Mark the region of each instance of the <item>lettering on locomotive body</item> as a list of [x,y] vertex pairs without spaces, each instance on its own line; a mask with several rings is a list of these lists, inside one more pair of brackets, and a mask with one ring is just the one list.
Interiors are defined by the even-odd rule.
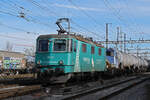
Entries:
[[49,63],[59,63],[56,61],[49,61],[51,62],[46,62]]
[[102,62],[102,60],[100,59],[96,59],[96,64],[101,64]]
[[94,65],[94,61],[92,56],[92,71],[95,71]]
[[90,64],[90,59],[86,57],[84,57],[83,60],[84,61],[88,64]]
[[68,65],[71,65],[71,54],[68,53]]
[[74,71],[76,72],[80,72],[80,65],[79,61],[80,49],[81,47],[80,46],[81,44],[79,40],[78,42],[78,47],[76,55],[76,62]]
[[54,59],[54,56],[47,56],[48,59]]
[[40,63],[46,64],[51,63],[59,63],[56,61],[40,61]]

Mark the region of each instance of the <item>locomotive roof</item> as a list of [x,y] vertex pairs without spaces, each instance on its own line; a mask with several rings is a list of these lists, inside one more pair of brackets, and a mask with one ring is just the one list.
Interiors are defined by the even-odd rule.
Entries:
[[112,48],[105,49],[108,51],[112,52],[116,51]]
[[79,35],[69,34],[70,35],[66,34],[61,35],[55,34],[49,34],[47,35],[41,35],[37,38],[39,39],[40,38],[46,39],[44,38],[74,38],[81,41],[92,44],[94,44],[99,47],[103,47],[104,48],[104,46],[102,46],[102,45],[97,43],[97,42],[87,39],[82,36]]

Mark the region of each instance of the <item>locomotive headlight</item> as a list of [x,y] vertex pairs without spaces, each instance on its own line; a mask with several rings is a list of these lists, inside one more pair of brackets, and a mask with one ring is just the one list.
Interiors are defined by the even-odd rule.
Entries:
[[59,65],[63,65],[63,61],[61,59],[58,63]]
[[37,64],[40,64],[40,61],[37,61]]

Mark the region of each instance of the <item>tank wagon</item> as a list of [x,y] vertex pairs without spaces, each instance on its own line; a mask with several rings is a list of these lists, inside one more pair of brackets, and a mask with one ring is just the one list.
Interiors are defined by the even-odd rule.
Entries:
[[110,48],[106,50],[107,60],[108,62],[107,67],[115,69],[121,69],[126,71],[130,71],[129,70],[134,72],[137,71],[146,71],[147,67],[148,67],[148,63],[147,60],[143,59],[143,58],[132,55],[118,51],[119,50],[115,50],[111,48]]
[[106,52],[104,47],[100,45],[95,42],[88,40],[80,36],[74,35],[69,34],[71,35],[63,34],[61,35],[55,34],[51,35],[42,35],[37,38],[36,58],[35,64],[36,62],[36,67],[40,69],[41,74],[39,75],[45,75],[46,72],[49,78],[50,77],[62,76],[65,77],[60,79],[66,80],[64,79],[68,80],[71,77],[76,76],[84,78],[82,77],[85,76],[90,76],[98,74],[106,70],[105,57],[106,59],[105,52]]

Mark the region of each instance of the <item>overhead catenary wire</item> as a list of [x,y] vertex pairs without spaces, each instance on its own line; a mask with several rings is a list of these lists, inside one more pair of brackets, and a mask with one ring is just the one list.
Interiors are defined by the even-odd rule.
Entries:
[[[132,14],[131,10],[129,6],[129,2],[128,4],[127,0],[119,0],[117,1],[121,4],[119,5],[123,4],[124,6],[123,5],[122,9],[124,9],[126,13],[127,10],[126,16],[128,17],[128,23],[129,21],[132,25],[133,27],[134,25],[135,30],[136,30],[139,34],[141,30],[142,32],[142,28],[135,22],[137,22],[134,16],[133,17],[133,12]],[[118,12],[122,13],[120,12],[124,10],[121,10],[121,6],[120,8],[120,11],[117,12],[120,13]],[[123,13],[125,14],[124,11]],[[122,2],[121,3],[121,1],[122,1]],[[137,31],[137,30],[138,30],[139,31]]]
[[[81,8],[70,0],[66,0],[70,2],[70,4],[71,4],[79,10],[90,19],[92,20],[92,23],[93,21],[96,26],[94,27],[95,29],[97,26],[102,27],[105,31],[105,26],[104,28],[105,24],[104,26],[97,22],[94,17]],[[100,31],[99,34],[102,33],[106,33],[104,32],[103,32],[98,29],[95,30]],[[111,29],[108,30],[112,33],[113,33],[115,32]],[[103,36],[99,36],[103,38],[102,39],[106,38]],[[100,35],[95,34],[98,36]],[[92,31],[92,33],[93,33],[93,32]],[[96,33],[96,32],[95,31],[95,33]],[[110,35],[110,34],[109,33],[109,35]]]
[[50,14],[53,14],[53,17],[58,18],[55,16],[60,16],[58,14],[51,10],[47,7],[41,5],[37,2],[33,0],[25,0],[27,1],[34,5],[47,12],[50,12],[48,13],[51,17],[52,15]]
[[0,37],[9,38],[17,40],[19,40],[27,42],[33,42],[31,38],[31,40],[29,39],[22,38],[14,36],[6,35],[0,34]]
[[126,27],[130,32],[131,30],[134,34],[134,30],[129,26],[131,25],[127,24],[127,21],[125,21],[118,11],[119,10],[117,10],[112,6],[108,0],[103,0],[103,1],[105,5],[109,10],[113,11],[114,16],[119,20],[117,21],[119,21],[126,26],[128,27]]
[[[87,32],[83,31],[78,28],[72,27],[73,28],[71,29],[76,31],[72,33],[79,34],[81,34],[88,37],[91,37],[86,34]],[[99,39],[95,34],[94,36],[94,40],[97,40],[95,39],[99,40]],[[88,33],[91,34],[89,31]]]
[[[21,9],[23,9],[23,7],[19,7],[19,5],[17,8],[16,4],[13,4],[15,3],[11,0],[2,0],[0,1],[2,5],[6,7],[10,6],[12,8],[8,10],[19,11]],[[3,3],[2,4],[2,2],[3,2]]]
[[[97,22],[98,21],[94,19],[96,18],[92,18],[94,17],[92,16],[86,12],[86,11],[82,9],[77,5],[73,2],[71,1],[73,0],[69,0],[67,1],[71,3],[69,4],[71,4],[78,9],[85,15],[90,19],[98,26],[103,28],[104,30],[105,28],[105,27]],[[100,30],[99,29],[99,31],[100,31]]]
[[[83,29],[83,30],[87,31],[86,34],[87,32],[90,33],[88,32],[93,33],[95,34],[95,32],[91,32],[90,30],[86,28],[81,25],[77,24],[77,22],[73,21],[72,17],[70,20],[72,24],[74,24],[79,28]],[[48,6],[48,2],[49,1],[45,2],[47,0],[43,0],[46,5]],[[82,31],[81,33],[83,33]],[[56,16],[57,16],[57,15],[56,14]]]
[[[35,23],[38,23],[41,24],[41,22],[40,21],[36,21],[35,19],[32,18],[32,16],[29,16],[31,19],[28,19],[26,18],[27,21],[31,21]],[[3,12],[3,11],[1,13],[5,13],[5,14],[8,14],[16,17],[20,17],[20,16],[6,12]],[[24,31],[23,29],[19,29],[19,28],[14,28],[15,27],[7,26],[8,27],[12,29],[19,30],[19,31]],[[45,25],[48,26],[48,24],[42,23],[43,24]],[[27,32],[27,33],[31,33],[31,32]],[[40,8],[41,6],[39,6]],[[23,8],[23,7],[22,8]],[[25,8],[24,8],[25,9]],[[6,26],[6,25],[5,25]],[[81,27],[81,26],[80,26]],[[83,27],[82,28],[83,28]],[[84,28],[85,29],[85,28]],[[86,30],[87,30],[87,29]],[[93,32],[92,33],[93,33]]]
[[[1,11],[0,12],[1,13],[2,13],[10,15],[16,17],[24,19],[29,22],[32,22],[37,24],[41,24],[45,26],[50,28],[51,25],[48,23],[46,23],[34,18],[30,15],[26,13],[23,12],[26,11],[27,11],[31,13],[31,11],[30,10],[26,10],[23,6],[19,6],[21,5],[14,3],[16,2],[11,1],[11,3],[12,3],[16,6],[14,6],[11,4],[11,8],[15,8],[13,7],[18,8],[18,9],[13,12],[9,13],[11,12]],[[23,8],[24,11],[22,11]],[[6,1],[5,0],[5,2],[6,2]],[[10,2],[9,1],[9,3],[10,3]],[[16,13],[16,14],[15,15],[15,13]],[[22,15],[21,16],[21,14],[22,14]]]
[[128,0],[123,0],[125,5],[126,5],[126,8],[129,13],[130,11],[130,14],[128,14],[132,19],[134,24],[138,27],[135,28],[140,31],[139,32],[143,30],[144,30],[141,26],[141,24],[140,26],[137,22],[136,24],[137,21],[134,15],[131,11],[130,7],[129,6]]
[[39,33],[27,31],[23,29],[19,28],[18,28],[4,24],[1,22],[0,21],[0,26],[3,26],[11,29],[20,31],[25,32],[28,34],[40,35],[39,34]]
[[[77,5],[73,2],[71,1],[73,0],[68,0],[70,3],[71,4],[78,9],[85,15],[90,19],[93,20],[91,21],[95,23],[95,25],[98,25],[93,28],[96,28],[97,26],[102,27],[105,31],[105,25],[103,25],[97,22],[97,20],[95,20],[95,18],[84,10],[82,9]],[[111,31],[113,33],[114,33],[112,29],[108,30]],[[101,33],[105,33],[106,32],[102,32],[101,30]],[[99,29],[97,30],[100,31]]]
[[18,14],[18,11],[12,7],[11,9],[5,9],[9,7],[8,4],[6,7],[6,3],[4,6],[4,3],[0,2],[1,8],[0,7],[1,11],[12,13],[16,14],[16,11]]
[[[115,14],[114,12],[116,18],[118,18],[119,15],[120,16],[121,9],[120,11],[116,11],[118,10],[113,7],[113,9],[110,3],[110,1],[106,0],[104,0],[105,7],[106,5],[107,7],[108,8],[114,10]],[[129,23],[128,24],[126,20],[123,20],[122,16],[121,15],[120,19],[118,19],[119,21],[125,23],[127,27],[128,28],[130,33],[134,33],[134,34],[138,35],[139,34],[141,36],[139,33],[141,32],[137,33],[133,30],[134,29],[130,27]],[[133,16],[130,14],[129,16],[134,20],[129,22],[131,23],[132,24],[136,24],[136,22]],[[130,10],[131,12],[131,9],[125,9],[128,11],[128,14]],[[136,31],[139,29],[142,29],[140,28],[137,29],[137,27],[133,27],[137,30]],[[129,6],[127,3],[126,6],[126,8],[129,8],[127,6]],[[119,1],[120,1],[121,0],[119,0]],[[105,3],[105,1],[106,1],[106,2]],[[125,1],[124,0],[124,2],[125,2]],[[109,5],[108,6],[108,4],[109,4]],[[132,31],[133,32],[131,32],[131,31]]]
[[99,38],[103,39],[105,38],[101,36],[97,33],[89,30],[86,28],[78,24],[72,20],[70,21],[77,26],[79,28],[81,28],[91,34],[98,36],[100,36]]
[[31,21],[32,22],[37,24],[41,24],[47,27],[50,27],[52,25],[39,21],[41,20],[38,20],[29,15],[26,15],[23,13],[21,13],[25,15],[23,15],[22,15],[18,13],[18,15],[15,15],[15,14],[3,11],[0,11],[0,13],[8,14],[9,15],[20,18],[24,19],[29,22]]
[[0,14],[1,13],[7,14],[13,16],[18,17],[20,17],[16,15],[9,12],[3,11],[0,10]]
[[[53,12],[47,7],[41,5],[37,2],[33,0],[26,0],[29,2],[43,10],[47,12],[52,12],[54,14],[52,15],[56,15],[53,17],[58,18],[55,16],[60,16],[54,12]],[[79,26],[81,26],[79,27],[93,34],[95,34],[95,32],[91,32],[89,29],[85,28],[82,28],[84,27],[76,23],[76,25]],[[75,22],[72,21],[73,25]],[[99,34],[96,35],[99,36]],[[101,35],[100,37],[102,37]]]

